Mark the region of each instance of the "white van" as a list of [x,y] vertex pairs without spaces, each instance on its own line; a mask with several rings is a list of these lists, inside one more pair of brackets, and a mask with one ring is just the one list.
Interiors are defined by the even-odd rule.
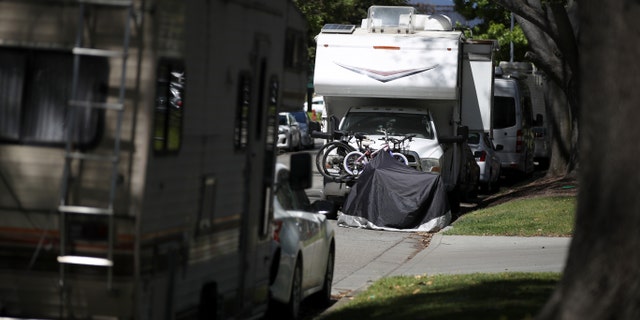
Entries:
[[505,172],[510,171],[518,173],[529,174],[533,172],[534,168],[534,137],[532,129],[534,125],[531,100],[529,90],[525,82],[514,77],[501,77],[498,71],[494,80],[494,109],[492,123],[494,144],[499,145],[503,145],[503,149],[497,153],[501,160],[501,167]]

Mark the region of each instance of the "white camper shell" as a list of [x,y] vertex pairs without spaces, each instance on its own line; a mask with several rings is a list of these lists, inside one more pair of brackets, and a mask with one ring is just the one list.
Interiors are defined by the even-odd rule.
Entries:
[[229,319],[260,318],[268,307],[271,259],[273,182],[276,154],[277,111],[296,111],[304,100],[307,76],[304,61],[306,21],[291,0],[249,1],[115,0],[0,1],[0,116],[0,317],[63,319]]
[[[314,77],[314,85],[316,93],[324,96],[325,106],[329,117],[334,116],[339,119],[344,127],[351,113],[375,110],[379,113],[388,113],[392,119],[394,113],[405,113],[412,109],[414,113],[428,115],[428,122],[433,122],[433,137],[415,137],[408,148],[417,158],[413,165],[418,169],[442,174],[448,191],[461,191],[472,188],[474,177],[468,177],[468,166],[473,165],[465,149],[466,145],[458,130],[463,126],[471,130],[490,131],[493,79],[492,55],[495,41],[477,41],[466,39],[461,31],[453,30],[449,19],[442,15],[420,15],[411,7],[372,6],[359,28],[353,25],[326,25],[317,37],[317,47]],[[325,196],[342,196],[348,187],[329,183],[325,188]],[[398,126],[394,129],[399,133],[407,132]],[[377,139],[374,132],[367,132]]]

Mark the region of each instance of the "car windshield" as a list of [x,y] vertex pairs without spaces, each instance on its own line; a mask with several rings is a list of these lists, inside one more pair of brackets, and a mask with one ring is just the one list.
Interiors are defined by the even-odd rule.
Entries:
[[380,129],[387,129],[390,135],[400,135],[415,134],[417,138],[434,139],[434,131],[431,125],[430,117],[425,114],[395,113],[381,112],[353,112],[346,115],[344,120],[341,129],[350,132],[360,132],[371,135],[377,135],[381,134]]

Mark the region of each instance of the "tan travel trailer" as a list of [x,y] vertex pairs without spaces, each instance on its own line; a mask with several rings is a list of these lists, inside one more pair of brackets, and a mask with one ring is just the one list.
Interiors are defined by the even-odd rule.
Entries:
[[306,21],[290,0],[264,1],[146,0],[17,0],[0,2],[0,317],[146,319],[227,318],[257,318],[265,313],[268,303],[273,181],[277,111],[295,111],[303,103],[306,86],[305,45]]

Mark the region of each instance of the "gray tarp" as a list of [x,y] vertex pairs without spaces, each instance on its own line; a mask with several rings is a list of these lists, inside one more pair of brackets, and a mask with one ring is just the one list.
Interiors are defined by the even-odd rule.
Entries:
[[420,172],[393,159],[388,153],[380,152],[365,168],[350,192],[343,206],[343,214],[338,217],[339,226],[366,228],[399,231],[419,231],[432,232],[442,229],[450,223],[451,215],[445,189],[441,181],[440,175]]

